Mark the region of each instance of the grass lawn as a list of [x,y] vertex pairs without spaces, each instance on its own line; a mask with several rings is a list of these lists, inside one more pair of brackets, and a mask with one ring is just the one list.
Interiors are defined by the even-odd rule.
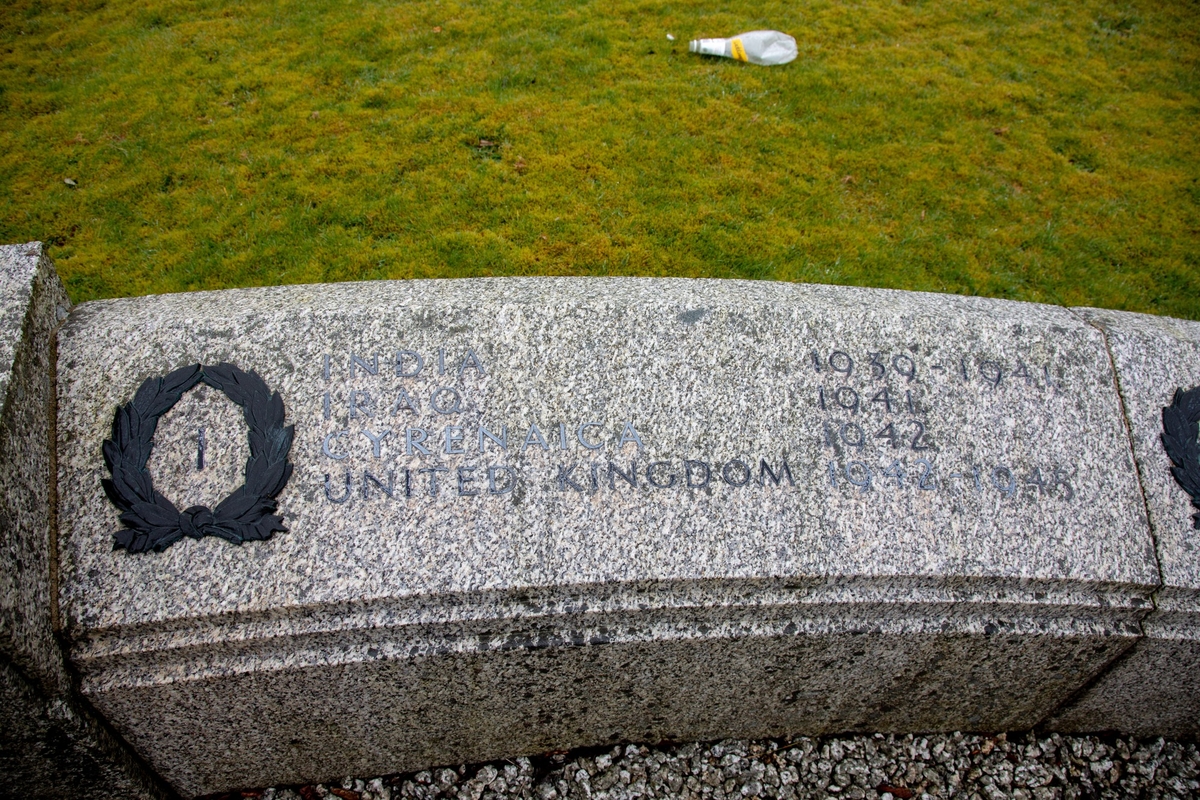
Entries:
[[[1076,0],[1072,2],[741,0],[707,4],[645,0],[416,0],[140,0],[8,0],[0,15],[0,241],[46,240],[73,299],[295,282],[499,275],[636,275],[729,277],[884,286],[1130,309],[1200,319],[1200,4],[1195,0]],[[787,31],[798,39],[800,58],[785,67],[765,68],[687,54],[687,39],[766,27]]]

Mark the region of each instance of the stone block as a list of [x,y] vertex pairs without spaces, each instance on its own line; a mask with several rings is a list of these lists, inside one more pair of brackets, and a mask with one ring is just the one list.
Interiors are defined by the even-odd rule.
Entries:
[[0,246],[0,495],[0,795],[36,798],[147,798],[163,796],[156,783],[143,772],[133,757],[75,697],[55,630],[56,594],[53,588],[56,550],[53,532],[54,466],[54,407],[53,370],[56,329],[70,307],[67,297],[40,243]]
[[[1112,356],[1161,570],[1162,586],[1154,595],[1155,609],[1143,622],[1145,637],[1073,703],[1046,724],[1054,729],[1069,732],[1112,729],[1141,736],[1185,736],[1200,733],[1200,526],[1200,506],[1172,475],[1172,462],[1163,441],[1165,409],[1174,404],[1176,390],[1188,391],[1200,385],[1200,323],[1156,316],[1095,309],[1077,309],[1079,314],[1104,332]],[[1195,418],[1189,426],[1193,443],[1200,431]],[[1194,455],[1185,457],[1200,471]]]
[[[1066,309],[1002,301],[877,290],[748,282],[616,279],[497,279],[282,287],[93,302],[77,306],[62,331],[59,355],[59,462],[63,621],[85,695],[160,773],[184,794],[393,771],[611,742],[856,731],[999,730],[1033,727],[1135,642],[1159,573],[1103,335]],[[107,437],[126,506],[143,530],[125,529],[100,482],[110,477],[101,446]],[[294,426],[293,473],[275,499],[281,526],[269,518],[285,424]],[[256,386],[251,370],[281,397],[287,420]],[[114,413],[137,396],[132,412],[114,432]]]
[[0,643],[16,668],[49,695],[68,690],[61,650],[54,638],[52,620],[50,511],[52,496],[52,447],[54,420],[52,380],[54,332],[70,306],[53,269],[43,255],[39,243],[0,247],[0,395],[3,399],[3,415],[0,422],[0,557]]

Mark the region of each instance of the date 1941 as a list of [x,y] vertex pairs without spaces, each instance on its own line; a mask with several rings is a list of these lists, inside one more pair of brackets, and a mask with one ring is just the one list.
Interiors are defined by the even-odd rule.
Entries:
[[1077,470],[1059,466],[1043,469],[1036,466],[1025,475],[1003,464],[989,468],[972,464],[966,469],[940,473],[929,459],[922,458],[907,462],[896,459],[886,466],[877,465],[873,467],[862,461],[852,460],[843,464],[831,459],[826,467],[830,486],[867,492],[877,489],[932,491],[945,491],[952,494],[977,493],[998,493],[1004,500],[1016,498],[1024,491],[1036,497],[1072,501],[1076,494],[1072,481]]

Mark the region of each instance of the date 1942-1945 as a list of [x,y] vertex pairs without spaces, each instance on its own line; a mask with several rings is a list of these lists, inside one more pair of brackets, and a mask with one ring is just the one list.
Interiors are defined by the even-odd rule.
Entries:
[[1060,466],[1034,467],[1026,473],[1001,464],[990,468],[979,465],[970,465],[963,469],[947,472],[937,470],[930,460],[922,458],[906,462],[896,459],[886,466],[880,465],[872,466],[861,460],[851,460],[844,463],[834,460],[829,461],[827,467],[828,481],[833,487],[868,492],[876,489],[934,491],[946,491],[953,494],[978,493],[998,493],[1002,499],[1013,499],[1026,492],[1038,498],[1052,498],[1065,501],[1072,501],[1076,494],[1072,481],[1077,469]]

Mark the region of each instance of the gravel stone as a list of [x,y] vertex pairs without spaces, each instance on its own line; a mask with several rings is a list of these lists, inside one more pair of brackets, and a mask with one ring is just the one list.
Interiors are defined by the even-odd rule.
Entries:
[[[991,736],[957,733],[920,736],[874,735],[658,745],[630,745],[577,751],[396,775],[345,779],[329,784],[356,793],[360,800],[397,800],[401,798],[476,800],[632,800],[636,798],[686,798],[690,800],[831,797],[877,800],[924,800],[928,798],[1067,800],[1132,797],[1159,800],[1200,796],[1200,747],[1194,742],[1126,737],[1017,734]],[[254,797],[263,800],[304,800],[336,796],[326,784],[300,787],[282,787],[210,797],[214,800]]]

